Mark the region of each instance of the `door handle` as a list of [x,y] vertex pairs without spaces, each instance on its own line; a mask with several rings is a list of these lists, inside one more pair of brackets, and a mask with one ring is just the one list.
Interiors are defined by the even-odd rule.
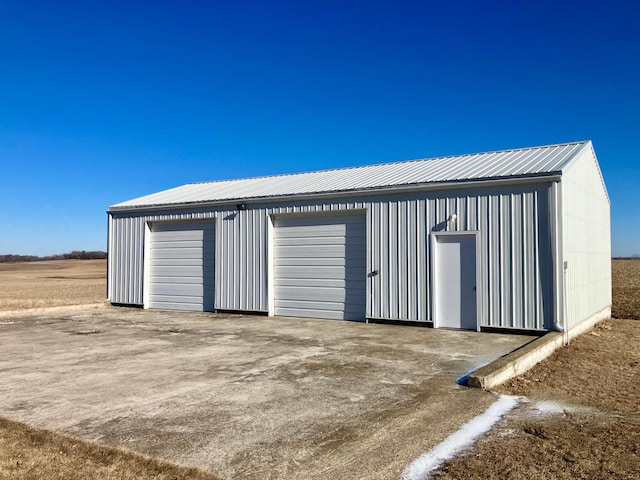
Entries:
[[475,285],[473,288],[474,293],[476,290],[477,290]]

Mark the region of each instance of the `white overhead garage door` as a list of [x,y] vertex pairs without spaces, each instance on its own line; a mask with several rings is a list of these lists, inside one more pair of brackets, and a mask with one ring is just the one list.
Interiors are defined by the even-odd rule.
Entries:
[[215,230],[213,222],[183,222],[181,223],[159,223],[151,225],[148,291],[148,304],[150,308],[203,311],[214,311],[214,284]]
[[364,320],[366,312],[366,233],[365,214],[349,215],[326,215],[283,217],[275,219],[274,248],[274,297],[275,315],[354,320]]

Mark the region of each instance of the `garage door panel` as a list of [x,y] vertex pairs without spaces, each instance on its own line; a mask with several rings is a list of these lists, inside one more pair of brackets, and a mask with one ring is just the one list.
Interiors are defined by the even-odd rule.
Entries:
[[[346,262],[344,258],[286,258],[284,259],[280,259],[273,264],[277,267],[296,267],[307,268],[311,267],[340,266],[344,267]],[[307,271],[305,275],[309,275]]]
[[346,258],[365,258],[367,253],[362,250],[360,245],[339,245],[309,244],[310,245],[287,246],[281,250],[286,251],[278,258],[312,258],[316,257],[333,258]]
[[165,259],[202,259],[203,251],[201,247],[185,247],[181,248],[154,248],[154,260]]
[[319,308],[305,308],[303,309],[298,307],[290,308],[283,306],[278,307],[278,315],[287,316],[313,318],[318,318],[342,320],[362,320],[362,312],[358,309],[354,311],[352,310],[342,310],[339,308],[341,304],[330,306],[331,308],[327,309],[328,304],[319,304]]
[[[364,224],[362,224],[363,229],[362,233],[356,230],[352,231],[344,228],[338,229],[332,229],[326,226],[315,226],[302,229],[294,227],[280,227],[289,230],[281,233],[275,241],[281,244],[291,244],[291,240],[298,240],[302,243],[306,242],[313,243],[323,242],[327,241],[331,243],[335,243],[340,241],[340,239],[344,240],[347,236],[357,241],[365,239]],[[324,228],[322,231],[317,231],[318,227]]]
[[337,303],[341,304],[341,308],[345,309],[346,307],[345,303],[348,303],[348,295],[365,295],[365,290],[364,289],[347,292],[345,288],[321,287],[323,288],[309,287],[294,288],[288,287],[286,294],[287,301],[292,302],[305,301],[305,305],[309,305],[307,301],[311,298],[319,302]]
[[170,301],[165,297],[157,297],[157,299],[152,300],[154,304],[154,308],[170,310],[199,311],[203,310],[198,306],[203,302],[202,298],[175,297],[176,301],[174,302]]
[[276,269],[281,271],[282,275],[277,276],[275,282],[277,284],[278,278],[293,279],[309,279],[311,272],[313,277],[313,278],[328,279],[336,279],[341,280],[345,278],[355,282],[363,282],[364,280],[359,279],[362,269],[358,267],[326,266],[322,266],[314,267],[313,273],[309,269],[293,266],[282,266]]
[[201,297],[203,296],[203,289],[202,282],[198,283],[179,284],[175,283],[168,283],[152,282],[151,287],[154,295],[173,295]]
[[158,303],[166,302],[171,303],[188,303],[199,302],[203,299],[201,295],[195,295],[191,296],[185,295],[151,295],[150,299]]
[[304,307],[300,307],[299,302],[292,300],[281,300],[276,302],[276,308],[288,308],[293,309],[297,308],[304,309],[312,309],[317,310],[344,311],[344,302],[334,302],[317,300],[305,302]]
[[354,280],[348,281],[343,278],[338,279],[334,278],[315,278],[311,279],[307,278],[279,278],[274,280],[274,286],[279,287],[293,286],[308,287],[336,287],[347,288],[351,290],[356,290],[365,288],[362,282],[359,282]]
[[200,241],[203,239],[204,235],[202,231],[184,230],[176,230],[178,231],[171,230],[167,231],[162,228],[158,228],[159,224],[154,227],[154,233],[160,233],[163,235],[152,240],[153,242],[190,241]]
[[165,241],[168,239],[174,239],[178,238],[183,239],[189,239],[202,238],[203,236],[202,230],[198,231],[190,228],[184,228],[184,225],[188,222],[175,222],[171,224],[165,224],[157,223],[153,224],[153,232],[162,232],[163,236],[156,239],[160,241]]
[[364,215],[332,215],[328,216],[287,217],[275,220],[274,248],[274,263],[275,311],[278,315],[361,320],[365,318],[366,280],[366,254],[365,219]]
[[311,246],[323,245],[321,246],[330,245],[344,245],[344,237],[343,236],[339,237],[325,237],[321,243],[317,237],[306,237],[284,238],[279,238],[274,240],[274,246],[306,246],[313,245]]
[[336,311],[293,308],[292,309],[280,307],[278,315],[291,317],[314,318],[319,318],[339,320],[358,320],[358,318],[345,318],[344,313]]
[[154,274],[153,272],[154,277],[162,278],[171,277],[177,277],[181,278],[186,277],[195,277],[197,280],[201,274],[202,270],[202,265],[192,266],[175,266],[157,265],[153,266]]
[[[343,220],[348,216],[348,224],[350,225],[365,224],[365,216],[362,214],[350,214],[342,215],[337,213],[335,214],[319,215],[307,214],[286,216],[278,218],[277,221],[280,226],[292,226],[299,228],[322,226],[339,229],[344,229],[346,224]],[[325,227],[322,231],[326,231]]]
[[179,248],[202,248],[203,244],[202,240],[194,240],[172,241],[153,241],[152,239],[151,244],[155,249],[160,248],[168,249]]
[[346,297],[346,291],[344,287],[305,287],[283,286],[282,285],[281,290],[282,297],[291,300],[306,300],[310,298],[317,299],[321,301],[325,300],[336,301],[338,300],[343,302]]
[[149,291],[148,304],[152,308],[205,311],[213,311],[214,283],[215,232],[213,222],[177,222],[169,224],[152,224],[150,244],[150,269],[148,287]]
[[[333,245],[317,244],[306,244],[304,245],[293,245],[286,248],[280,257],[291,258],[298,258],[302,257],[305,258],[317,256],[332,257],[342,256],[344,249],[344,244]],[[317,249],[323,249],[320,251]]]
[[178,266],[176,267],[185,266],[191,266],[202,267],[204,261],[200,258],[185,259],[175,258],[159,258],[157,259],[152,257],[150,264],[152,268],[156,266]]
[[196,277],[190,276],[160,276],[154,275],[154,284],[170,283],[189,284],[200,284],[202,283],[201,279]]
[[[325,279],[329,278],[338,279],[344,279],[344,267],[338,266],[323,266],[321,267],[315,267],[312,277]],[[283,266],[276,269],[281,273],[277,278],[302,279],[308,279],[310,275],[309,270],[296,267]]]

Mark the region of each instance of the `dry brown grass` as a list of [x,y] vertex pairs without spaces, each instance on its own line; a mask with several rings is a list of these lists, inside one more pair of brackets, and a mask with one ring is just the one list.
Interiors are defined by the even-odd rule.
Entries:
[[561,479],[640,479],[640,347],[640,322],[632,319],[640,319],[640,260],[613,260],[613,315],[627,319],[608,320],[600,324],[591,332],[579,337],[525,374],[509,381],[497,389],[502,393],[520,395],[539,400],[553,400],[589,408],[555,416],[526,418],[516,415],[512,415],[478,443],[473,451],[443,466],[436,475],[439,479],[510,479],[545,480],[550,478]]
[[184,480],[188,479],[199,480],[220,480],[216,476],[199,470],[181,467],[137,454],[67,437],[44,430],[35,429],[24,424],[0,418],[0,479],[25,480],[45,479],[52,480],[85,480],[90,479],[113,480]]
[[94,303],[103,301],[106,296],[106,260],[58,260],[47,261],[16,263],[0,263],[0,311]]
[[552,479],[613,479],[636,480],[640,478],[639,447],[640,425],[636,422],[625,418],[609,417],[597,414],[577,414],[567,413],[542,420],[530,420],[514,419],[503,422],[500,429],[493,432],[479,442],[474,452],[446,465],[433,476],[439,479],[547,480]]
[[506,383],[497,390],[503,393],[522,395],[534,399],[557,400],[569,405],[580,405],[591,409],[547,417],[532,417],[512,416],[479,442],[472,452],[443,466],[437,474],[438,479],[518,479],[545,480],[550,478],[563,479],[640,479],[640,351],[637,347],[640,337],[640,322],[633,320],[609,320],[598,326],[595,330],[576,339],[569,346],[559,350],[525,374]]

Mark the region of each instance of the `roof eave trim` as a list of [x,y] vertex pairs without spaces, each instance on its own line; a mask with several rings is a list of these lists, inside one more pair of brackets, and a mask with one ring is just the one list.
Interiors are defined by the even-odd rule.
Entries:
[[221,200],[215,200],[125,206],[113,206],[108,208],[107,213],[112,213],[146,211],[170,210],[186,208],[233,205],[239,202],[246,203],[256,202],[263,203],[286,200],[303,200],[358,196],[376,194],[409,193],[419,191],[428,191],[446,189],[455,189],[472,187],[477,188],[485,187],[514,185],[531,183],[554,182],[561,181],[562,171],[554,171],[535,174],[528,174],[516,176],[468,180],[456,180],[440,182],[402,185],[321,192],[252,197],[243,197]]

